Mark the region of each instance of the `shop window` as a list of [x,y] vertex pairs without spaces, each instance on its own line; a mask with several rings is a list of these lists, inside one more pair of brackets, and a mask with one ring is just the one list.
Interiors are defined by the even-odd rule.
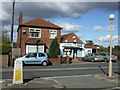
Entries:
[[54,39],[57,35],[57,31],[55,30],[50,30],[50,39]]
[[39,29],[29,29],[30,34],[30,38],[41,38],[41,30]]

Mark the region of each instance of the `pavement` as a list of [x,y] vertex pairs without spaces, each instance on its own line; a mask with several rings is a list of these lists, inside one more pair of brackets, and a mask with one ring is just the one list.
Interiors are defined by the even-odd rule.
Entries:
[[12,89],[22,88],[20,89],[25,88],[46,88],[44,89],[53,88],[64,88],[64,85],[63,85],[55,80],[56,79],[47,79],[37,78],[33,78],[35,79],[28,80],[24,80],[24,83],[22,84],[14,84],[13,85],[12,80],[6,81],[2,83],[2,88],[7,89],[5,88],[9,89],[7,88]]
[[27,88],[35,88],[48,89],[53,88],[51,89],[58,88],[62,89],[67,88],[102,88],[106,90],[108,89],[106,88],[110,88],[107,90],[120,90],[120,88],[118,84],[119,83],[118,81],[119,75],[117,74],[113,74],[113,76],[109,78],[108,76],[101,74],[98,74],[94,75],[84,75],[70,76],[66,76],[52,77],[38,78],[34,78],[30,80],[24,80],[24,83],[22,84],[12,84],[12,80],[6,80],[4,83],[2,80],[2,88],[4,89],[8,88],[6,89],[10,88],[8,89]]

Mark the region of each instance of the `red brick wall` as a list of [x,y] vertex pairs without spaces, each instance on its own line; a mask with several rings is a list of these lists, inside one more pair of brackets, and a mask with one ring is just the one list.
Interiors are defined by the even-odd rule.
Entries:
[[[46,45],[47,46],[49,47],[50,46],[53,39],[48,38],[51,37],[48,35],[50,35],[49,31],[52,30],[57,30],[57,33],[58,43],[60,43],[61,34],[61,30],[57,29],[53,29],[43,28],[38,28],[41,29],[41,39]],[[33,28],[31,27],[21,27],[23,28],[21,29],[26,31],[26,34],[21,34],[21,54],[24,55],[26,53],[26,49],[25,44],[26,42],[29,38],[29,28]],[[18,36],[17,47],[18,49],[20,46],[20,29],[18,32]],[[46,50],[45,49],[45,51],[46,51]]]
[[49,58],[49,61],[53,64],[51,65],[56,65],[61,64],[62,59],[61,61],[61,59],[63,58],[59,57],[57,58]]
[[3,59],[0,60],[0,64],[2,64],[2,67],[8,67],[10,63],[9,59],[9,55],[5,54],[0,54],[0,57]]

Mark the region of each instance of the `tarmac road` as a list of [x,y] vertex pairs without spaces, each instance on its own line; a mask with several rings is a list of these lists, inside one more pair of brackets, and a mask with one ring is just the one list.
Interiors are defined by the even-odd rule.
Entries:
[[[108,63],[106,62],[93,62],[95,63],[90,62],[86,62],[78,61],[80,62],[76,62],[71,64],[55,65],[45,67],[41,66],[24,66],[24,79],[31,79],[37,77],[48,77],[63,76],[78,75],[90,75],[99,74],[103,74],[103,71],[106,73],[108,73]],[[12,79],[13,77],[13,68],[11,67],[9,68],[3,68],[2,75],[2,79]],[[118,65],[117,63],[113,63],[113,73],[116,72],[118,72]],[[104,70],[102,71],[99,67],[100,65],[102,69]]]

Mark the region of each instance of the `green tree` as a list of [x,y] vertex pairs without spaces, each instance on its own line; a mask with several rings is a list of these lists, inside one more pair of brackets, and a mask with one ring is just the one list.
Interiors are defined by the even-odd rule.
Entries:
[[120,46],[119,45],[115,45],[117,46],[114,46],[113,50],[113,54],[118,55],[116,56],[120,56]]
[[86,40],[86,44],[84,45],[89,46],[94,46],[94,44],[92,40]]
[[2,44],[10,44],[10,41],[8,31],[5,29],[4,28],[2,32],[2,36],[1,39],[2,37],[1,41],[2,39]]
[[58,41],[58,39],[56,38],[54,39],[53,40],[51,43],[49,50],[49,58],[57,58],[58,55],[60,55],[60,51]]
[[4,30],[3,28],[1,36],[0,37],[0,38],[2,41],[0,45],[0,53],[4,54],[8,54],[10,51],[10,41],[8,32],[5,28]]

